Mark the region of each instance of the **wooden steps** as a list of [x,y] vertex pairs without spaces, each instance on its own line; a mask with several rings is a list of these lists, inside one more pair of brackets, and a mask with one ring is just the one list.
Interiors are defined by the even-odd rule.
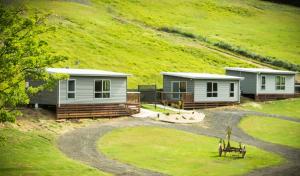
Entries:
[[127,103],[126,106],[127,111],[132,115],[133,114],[139,113],[140,111],[141,106],[140,103]]

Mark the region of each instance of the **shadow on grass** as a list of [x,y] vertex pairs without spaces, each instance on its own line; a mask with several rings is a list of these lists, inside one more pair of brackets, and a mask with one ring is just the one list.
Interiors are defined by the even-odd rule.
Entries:
[[229,153],[226,154],[226,157],[223,153],[221,157],[217,154],[216,153],[218,152],[210,152],[213,154],[209,157],[212,158],[217,158],[229,160],[235,160],[246,159],[242,157],[241,154]]

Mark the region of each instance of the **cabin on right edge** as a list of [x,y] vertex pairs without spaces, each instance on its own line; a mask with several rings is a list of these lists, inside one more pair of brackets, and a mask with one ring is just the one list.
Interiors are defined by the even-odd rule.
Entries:
[[243,96],[254,98],[257,101],[275,100],[295,97],[295,78],[296,72],[280,70],[269,69],[263,68],[249,68],[228,67],[226,70],[226,75],[244,77],[244,80],[241,80],[240,85],[241,92]]

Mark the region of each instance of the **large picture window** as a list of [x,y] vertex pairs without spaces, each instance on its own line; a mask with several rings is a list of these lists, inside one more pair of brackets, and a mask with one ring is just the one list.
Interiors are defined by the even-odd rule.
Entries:
[[110,98],[110,80],[95,80],[94,83],[94,97],[97,98]]
[[215,82],[207,82],[207,97],[218,97],[218,84]]
[[75,98],[75,94],[76,84],[76,80],[68,80],[68,82],[67,86],[68,84],[67,89],[67,97],[68,99],[72,99]]
[[276,90],[285,90],[285,77],[283,76],[276,76],[275,80],[276,78],[275,82],[276,80]]
[[265,76],[261,76],[261,90],[265,90],[266,86],[266,77]]
[[234,91],[235,93],[234,86],[235,84],[234,83],[230,83],[230,97],[234,97]]

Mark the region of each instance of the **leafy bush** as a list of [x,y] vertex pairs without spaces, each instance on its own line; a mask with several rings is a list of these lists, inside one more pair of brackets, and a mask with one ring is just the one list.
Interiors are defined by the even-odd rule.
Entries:
[[213,43],[214,46],[230,51],[246,57],[253,59],[257,61],[275,66],[283,68],[290,70],[296,71],[300,71],[300,65],[289,63],[290,62],[280,60],[274,57],[262,56],[252,52],[246,50],[239,47],[236,47],[222,41],[220,42]]
[[7,140],[7,137],[2,134],[0,134],[0,147],[5,145]]
[[162,27],[157,29],[160,31],[164,31],[165,32],[178,34],[182,36],[195,39],[196,37],[194,34],[182,31],[178,29],[167,27]]
[[11,113],[5,110],[1,110],[0,113],[0,122],[10,122],[14,123],[16,119],[15,116],[15,114],[13,113]]

